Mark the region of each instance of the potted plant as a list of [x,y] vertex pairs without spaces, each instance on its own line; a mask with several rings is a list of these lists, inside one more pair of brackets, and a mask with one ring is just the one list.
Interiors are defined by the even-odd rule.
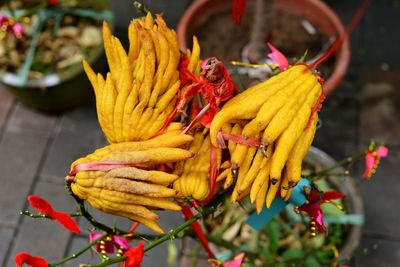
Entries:
[[[13,93],[19,101],[28,106],[46,112],[57,112],[86,101],[92,97],[92,92],[87,81],[84,76],[81,60],[86,59],[100,67],[105,65],[101,59],[104,53],[102,44],[101,25],[103,20],[110,21],[112,26],[113,16],[106,1],[35,1],[13,0],[2,3],[0,12],[2,19],[0,47],[1,56],[0,73],[0,79],[7,89]],[[19,27],[20,32],[16,32],[12,29]]]
[[[270,42],[289,57],[300,56],[308,50],[308,58],[312,59],[325,51],[334,38],[339,37],[344,31],[343,24],[333,10],[320,0],[295,1],[289,0],[267,0],[249,1],[240,27],[236,27],[231,23],[227,23],[231,18],[232,0],[197,0],[188,8],[182,17],[177,30],[180,46],[183,51],[190,46],[192,34],[198,35],[205,55],[213,55],[219,57],[227,63],[232,60],[249,61],[255,63],[266,58],[266,41]],[[330,93],[338,85],[345,75],[350,58],[349,42],[345,40],[342,46],[335,54],[327,68],[323,68],[322,72],[327,74],[324,89],[325,93]]]
[[[310,230],[310,221],[296,210],[296,206],[292,204],[286,206],[284,211],[268,222],[254,227],[249,219],[255,211],[254,207],[249,203],[248,199],[236,204],[226,201],[216,212],[205,219],[203,225],[207,233],[207,239],[213,244],[213,248],[218,251],[217,256],[220,260],[224,261],[241,252],[245,252],[248,258],[243,265],[247,267],[260,266],[329,266],[350,261],[361,239],[364,212],[360,194],[353,178],[349,176],[341,164],[348,164],[347,159],[339,164],[329,156],[315,147],[311,147],[303,164],[303,175],[311,178],[321,190],[327,191],[334,190],[349,196],[346,200],[337,200],[331,203],[321,206],[325,219],[329,224],[329,235],[320,234],[314,235]],[[198,266],[209,266],[206,255],[200,250],[195,248],[200,246],[190,237],[186,237],[184,250],[180,265],[181,267]],[[264,219],[262,213],[260,219]],[[192,236],[189,230],[188,236]]]

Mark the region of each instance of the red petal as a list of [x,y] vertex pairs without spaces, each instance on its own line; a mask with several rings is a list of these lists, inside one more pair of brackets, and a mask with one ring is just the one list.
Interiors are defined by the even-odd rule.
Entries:
[[140,267],[140,265],[143,259],[144,253],[144,243],[145,242],[141,241],[138,246],[132,247],[126,252],[123,254],[128,258],[124,261],[123,266],[126,267]]
[[[194,221],[196,222],[192,223],[192,228],[194,231],[197,237],[201,243],[203,247],[207,253],[209,258],[215,258],[215,257],[210,247],[206,237],[203,231],[199,222],[198,221]],[[185,218],[185,220],[190,220],[194,215],[190,208],[182,206],[182,212]]]
[[330,191],[328,192],[324,192],[323,195],[323,201],[328,201],[334,199],[341,199],[346,198],[346,196],[338,192],[334,191]]
[[383,157],[387,157],[388,155],[389,149],[386,147],[382,145],[380,146],[379,147],[376,152],[378,157],[380,158]]
[[28,195],[28,200],[31,206],[36,209],[39,213],[47,215],[52,215],[50,214],[54,211],[50,203],[38,196],[30,195],[29,197]]
[[77,234],[81,234],[79,233],[81,232],[76,221],[68,214],[63,212],[57,212],[59,211],[52,213],[52,218],[56,220],[63,226],[68,230]]
[[48,265],[47,261],[43,258],[41,257],[33,256],[25,252],[20,252],[15,256],[14,261],[17,266],[21,267],[25,264],[35,267],[47,267]]

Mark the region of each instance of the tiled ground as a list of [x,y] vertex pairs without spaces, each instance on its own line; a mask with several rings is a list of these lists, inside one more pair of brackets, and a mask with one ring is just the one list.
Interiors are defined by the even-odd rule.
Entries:
[[[364,203],[366,219],[362,241],[357,252],[354,267],[384,266],[391,267],[400,266],[400,216],[397,205],[400,199],[400,172],[398,168],[400,161],[400,122],[399,53],[393,48],[394,44],[385,39],[392,37],[396,27],[392,26],[400,9],[388,1],[375,3],[359,30],[353,34],[353,61],[347,77],[338,90],[326,100],[321,116],[323,123],[314,144],[338,159],[364,148],[371,137],[385,141],[390,149],[390,157],[382,161],[382,165],[375,178],[369,182],[358,180]],[[0,241],[0,265],[5,267],[14,266],[12,262],[13,257],[18,251],[26,250],[33,254],[42,255],[51,261],[75,251],[86,243],[87,236],[71,235],[61,229],[54,222],[39,222],[19,215],[19,210],[26,208],[26,196],[30,194],[38,194],[50,200],[58,210],[74,211],[73,201],[63,190],[63,178],[68,171],[69,165],[75,158],[84,155],[105,143],[98,126],[93,102],[56,116],[45,115],[26,108],[17,103],[9,93],[0,87]],[[143,265],[147,267],[165,266],[166,246],[150,252]],[[346,6],[341,2],[332,3],[344,18],[348,19],[357,5]],[[168,230],[181,218],[177,215],[162,216],[162,225]],[[89,251],[81,260],[88,263],[94,256]],[[109,217],[96,213],[102,219],[112,222]],[[80,221],[82,229],[90,228],[87,223]],[[118,225],[128,226],[128,221],[118,221]],[[80,261],[76,261],[64,266],[76,266]],[[385,66],[381,69],[382,64],[390,64],[389,72]]]

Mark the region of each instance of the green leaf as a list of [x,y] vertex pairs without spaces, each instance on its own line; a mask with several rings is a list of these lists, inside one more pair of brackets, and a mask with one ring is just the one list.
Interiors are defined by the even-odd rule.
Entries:
[[245,267],[255,267],[255,265],[251,263],[244,263],[240,266]]
[[287,267],[283,262],[280,262],[272,264],[272,267]]
[[271,248],[271,252],[274,254],[276,254],[279,248],[279,242],[281,235],[281,227],[279,223],[277,221],[273,220],[267,225],[267,230]]
[[306,50],[302,57],[295,63],[297,64],[303,62],[305,62],[308,52],[308,50]]
[[286,261],[302,259],[303,258],[305,254],[303,250],[302,249],[294,248],[290,248],[288,249],[282,253],[281,257]]
[[304,265],[306,267],[320,267],[321,265],[318,261],[314,256],[310,256],[306,258]]
[[263,257],[266,261],[272,261],[273,259],[273,257],[269,249],[270,248],[265,247],[263,249],[262,247],[261,253]]
[[326,251],[315,251],[315,255],[319,262],[324,263],[328,263],[328,264],[332,262],[333,258],[333,252],[330,250]]

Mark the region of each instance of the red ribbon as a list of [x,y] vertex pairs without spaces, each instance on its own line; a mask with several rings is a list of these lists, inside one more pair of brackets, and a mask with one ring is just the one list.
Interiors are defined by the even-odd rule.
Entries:
[[72,170],[67,177],[68,181],[72,182],[75,176],[78,172],[87,171],[100,171],[107,172],[111,170],[116,168],[127,167],[133,167],[141,169],[145,169],[146,168],[136,166],[135,164],[131,163],[120,162],[112,161],[98,161],[96,162],[88,162],[80,163],[74,166]]
[[247,138],[241,135],[234,134],[228,133],[223,133],[221,130],[218,134],[217,138],[223,138],[223,140],[231,140],[238,144],[256,147],[259,147],[261,144],[261,140],[253,138]]
[[242,17],[244,13],[246,5],[246,0],[233,0],[232,13],[231,17],[233,22],[238,26],[241,24]]
[[[203,231],[199,222],[195,221],[196,222],[192,223],[192,227],[195,233],[202,245],[208,255],[209,258],[215,258],[215,256],[211,250],[209,244]],[[194,215],[190,208],[182,206],[182,212],[185,218],[185,220],[189,220],[194,217]]]

